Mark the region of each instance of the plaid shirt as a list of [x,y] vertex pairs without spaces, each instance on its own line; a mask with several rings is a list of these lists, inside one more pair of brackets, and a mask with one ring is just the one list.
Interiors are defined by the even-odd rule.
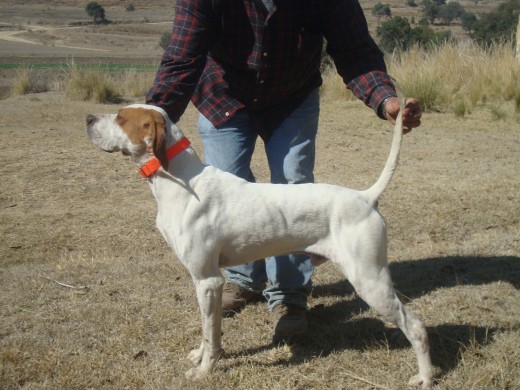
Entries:
[[309,92],[321,85],[320,64],[324,37],[327,42],[327,49],[347,87],[360,99],[375,110],[386,97],[395,96],[395,90],[386,69],[382,54],[370,36],[363,12],[357,0],[288,0],[273,2],[258,0],[176,0],[174,27],[171,40],[163,55],[154,83],[146,98],[147,103],[163,107],[174,122],[178,121],[191,99],[200,112],[217,127],[226,122],[237,110],[247,109],[253,123],[262,138],[267,139],[271,133],[305,98]]

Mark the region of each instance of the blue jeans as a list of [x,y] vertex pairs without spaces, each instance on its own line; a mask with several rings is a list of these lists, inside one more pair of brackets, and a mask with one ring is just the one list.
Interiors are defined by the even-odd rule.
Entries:
[[[271,174],[271,182],[280,184],[293,183],[306,183],[314,181],[313,171],[315,160],[315,140],[318,127],[319,107],[319,93],[317,89],[310,93],[304,102],[276,128],[271,137],[265,145],[265,149]],[[308,256],[299,254],[270,257],[241,265],[225,268],[224,272],[228,281],[251,291],[263,291],[271,310],[280,303],[294,304],[306,309],[308,296],[312,286],[311,279],[314,269]],[[205,163],[234,174],[251,182],[256,181],[250,166],[258,135],[251,124],[246,110],[240,110],[219,128],[215,128],[203,115],[199,115],[198,128],[204,146]],[[266,288],[266,281],[271,285]]]

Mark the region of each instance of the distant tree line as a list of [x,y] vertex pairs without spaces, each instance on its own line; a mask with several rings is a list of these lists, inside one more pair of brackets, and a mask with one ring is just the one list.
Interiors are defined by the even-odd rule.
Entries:
[[510,0],[509,2],[499,5],[494,12],[482,15],[475,23],[471,35],[477,42],[484,44],[488,44],[495,41],[510,41],[514,43],[515,37],[515,29],[517,25],[520,14],[520,0]]
[[[423,18],[419,21],[415,27],[410,22],[407,18],[397,16],[393,18],[389,4],[377,3],[371,13],[378,18],[378,26],[376,32],[380,40],[380,45],[383,50],[389,52],[398,48],[406,50],[414,45],[426,46],[440,44],[452,39],[451,31],[436,32],[429,26],[436,24],[449,26],[454,20],[458,19],[463,29],[469,32],[470,37],[480,44],[488,45],[496,41],[514,42],[514,33],[520,12],[520,0],[511,0],[498,6],[494,11],[480,16],[468,12],[457,2],[453,1],[448,3],[444,0],[422,0],[420,4]],[[418,6],[413,0],[408,0],[408,6]],[[385,21],[379,23],[384,16]]]
[[[474,40],[481,44],[488,45],[495,41],[510,42],[514,43],[515,38],[514,33],[520,13],[520,0],[511,0],[498,6],[494,11],[480,16],[467,12],[457,1],[435,0],[421,0],[422,14],[423,18],[416,24],[412,17],[412,23],[406,18],[399,16],[393,17],[390,5],[378,2],[371,11],[378,21],[376,33],[380,40],[380,45],[383,50],[389,52],[399,48],[405,50],[414,45],[426,46],[441,44],[453,38],[449,30],[436,32],[429,26],[433,24],[440,24],[448,26],[455,20],[459,20],[463,29],[467,31]],[[107,23],[103,6],[95,1],[91,1],[85,6],[85,10],[95,23]],[[168,44],[172,32],[164,32],[159,43],[164,49]],[[415,0],[406,0],[409,7],[417,7]],[[135,5],[129,4],[125,9],[130,12],[135,11]],[[381,22],[384,17],[385,21]]]

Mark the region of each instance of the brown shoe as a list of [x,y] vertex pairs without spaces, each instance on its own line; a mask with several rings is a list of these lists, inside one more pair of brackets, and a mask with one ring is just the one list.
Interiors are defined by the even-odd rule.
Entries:
[[227,282],[224,286],[222,300],[222,314],[224,317],[228,317],[232,316],[238,312],[250,301],[259,299],[261,297],[261,293],[253,291],[248,290],[238,285],[229,283]]
[[273,308],[273,325],[274,331],[273,342],[278,343],[285,342],[289,337],[307,332],[308,326],[305,309],[293,304],[279,304]]

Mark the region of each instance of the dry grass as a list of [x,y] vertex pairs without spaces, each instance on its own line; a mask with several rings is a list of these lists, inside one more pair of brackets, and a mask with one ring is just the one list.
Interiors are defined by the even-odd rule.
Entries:
[[[173,256],[154,226],[156,207],[148,188],[136,173],[134,164],[120,155],[97,152],[84,135],[84,116],[93,112],[115,112],[116,106],[64,99],[60,92],[9,98],[3,101],[0,119],[0,141],[4,147],[0,172],[4,181],[0,190],[0,285],[0,381],[2,389],[174,389],[402,389],[416,369],[412,349],[396,329],[380,321],[329,263],[317,269],[314,278],[315,287],[309,302],[310,332],[296,345],[273,348],[270,344],[271,318],[263,302],[251,306],[235,318],[223,320],[225,354],[212,377],[198,384],[185,381],[184,372],[190,367],[184,357],[200,340],[200,320],[190,277]],[[411,299],[410,306],[427,323],[434,363],[438,368],[437,389],[519,389],[520,353],[520,234],[518,133],[511,118],[505,118],[500,126],[491,126],[489,110],[476,109],[471,115],[456,120],[452,114],[425,113],[423,126],[404,139],[402,158],[395,180],[379,204],[389,226],[391,269],[396,287]],[[387,155],[391,130],[358,102],[326,102],[322,107],[316,174],[317,180],[363,189],[375,180]],[[202,150],[195,130],[196,112],[191,106],[181,124],[198,151]],[[259,181],[268,180],[265,158],[260,147],[252,165]]]
[[30,66],[24,66],[15,70],[14,78],[11,83],[10,96],[15,96],[24,95],[32,93],[37,93],[46,92],[50,89],[46,81],[38,78],[35,73]]
[[[500,107],[509,117],[514,116],[515,108],[509,107],[511,102],[518,108],[518,95],[520,91],[520,65],[514,56],[514,52],[509,44],[495,45],[484,49],[468,41],[445,45],[427,50],[416,47],[409,51],[396,53],[387,58],[389,72],[400,84],[407,95],[419,98],[425,111],[451,111],[457,116],[471,113],[477,105],[491,103]],[[323,96],[329,100],[344,99],[347,95],[340,77],[334,72],[325,73]]]
[[144,97],[152,85],[154,76],[153,72],[134,69],[115,71],[107,66],[106,71],[101,64],[96,69],[92,69],[80,66],[73,59],[59,69],[51,70],[35,70],[29,66],[25,66],[15,69],[13,78],[10,83],[9,96],[16,96],[44,92],[51,90],[63,91],[67,97],[77,100],[90,100],[96,103],[122,103],[124,97],[132,99]]
[[401,83],[410,96],[419,96],[425,103],[426,109],[441,110],[456,109],[457,102],[461,100],[465,101],[470,110],[479,104],[490,102],[505,102],[512,101],[520,89],[520,65],[515,59],[513,51],[509,44],[496,45],[486,48],[482,48],[469,41],[464,41],[457,43],[445,45],[428,50],[416,48],[408,52],[396,54],[389,59],[389,65],[390,71]]
[[134,98],[144,97],[149,90],[153,82],[154,74],[143,72],[139,72],[130,70],[123,74],[122,79],[123,77],[122,83],[124,86],[125,91],[125,95]]
[[114,81],[108,72],[78,68],[75,62],[71,62],[64,68],[65,76],[65,82],[64,89],[66,96],[74,99],[87,100],[91,100],[97,103],[118,103],[122,102],[122,91]]

